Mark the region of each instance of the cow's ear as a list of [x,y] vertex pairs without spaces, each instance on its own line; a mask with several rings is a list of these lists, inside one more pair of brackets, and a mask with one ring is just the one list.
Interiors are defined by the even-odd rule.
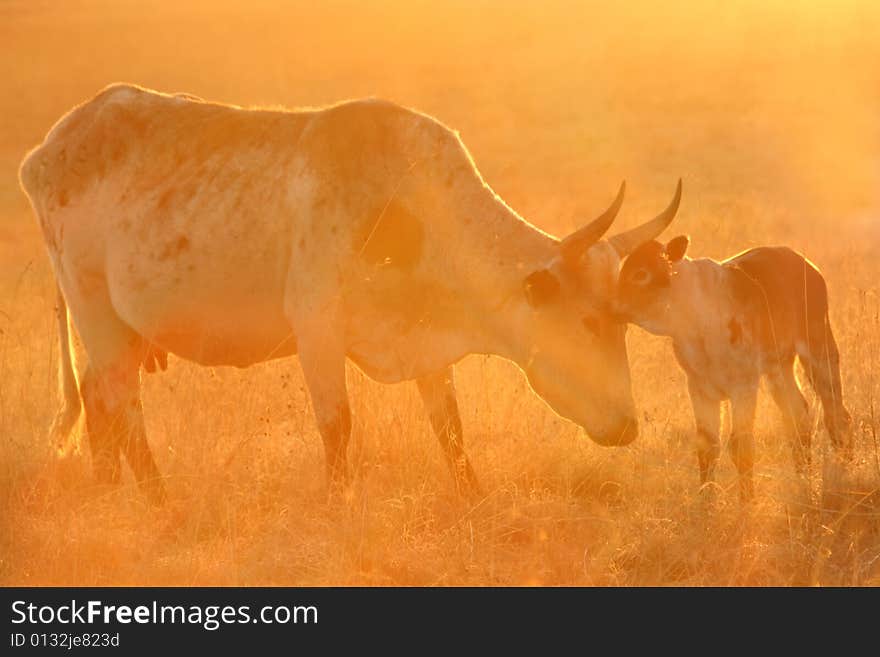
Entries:
[[524,279],[523,284],[526,297],[530,305],[534,307],[539,307],[551,301],[558,295],[560,288],[560,284],[557,278],[553,273],[546,269],[541,269],[534,272]]
[[689,245],[689,237],[686,235],[681,235],[674,238],[668,242],[665,248],[667,256],[670,262],[678,262],[684,257]]

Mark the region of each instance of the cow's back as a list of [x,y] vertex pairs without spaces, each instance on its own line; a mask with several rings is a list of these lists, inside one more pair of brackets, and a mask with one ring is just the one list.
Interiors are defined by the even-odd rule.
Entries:
[[55,124],[41,144],[30,152],[23,162],[20,171],[22,186],[31,198],[40,197],[49,201],[52,207],[65,207],[90,186],[120,172],[130,171],[131,166],[146,176],[139,181],[139,189],[147,189],[188,161],[206,162],[213,157],[231,153],[246,153],[274,145],[281,151],[295,141],[312,113],[257,110],[246,110],[236,106],[205,102],[189,94],[165,94],[127,84],[115,84],[106,88],[90,100],[72,109]]
[[[294,111],[252,110],[116,84],[65,115],[21,165],[21,182],[38,215],[59,282],[73,309],[102,295],[122,321],[166,350],[202,362],[253,362],[288,339],[290,301],[308,295],[344,299],[355,327],[369,326],[369,338],[384,346],[418,318],[411,304],[394,301],[432,298],[437,306],[437,294],[415,293],[434,273],[431,265],[450,242],[462,243],[458,196],[485,196],[484,186],[456,135],[434,120],[388,102],[366,99],[314,110]],[[204,348],[205,335],[210,335],[216,357]],[[466,192],[454,193],[457,179],[464,180]],[[304,305],[321,305],[311,298]]]

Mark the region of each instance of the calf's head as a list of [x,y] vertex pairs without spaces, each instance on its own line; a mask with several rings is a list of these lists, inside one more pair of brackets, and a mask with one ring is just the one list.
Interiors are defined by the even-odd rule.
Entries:
[[670,335],[675,318],[672,300],[678,266],[685,257],[690,238],[683,235],[674,238],[665,244],[652,239],[637,247],[624,261],[619,274],[617,296],[614,306],[614,314],[620,320],[634,323],[657,335]]

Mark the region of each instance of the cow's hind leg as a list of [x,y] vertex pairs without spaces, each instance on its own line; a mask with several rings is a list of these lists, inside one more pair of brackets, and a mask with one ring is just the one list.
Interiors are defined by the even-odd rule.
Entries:
[[92,298],[89,303],[83,303],[75,295],[69,305],[90,362],[82,378],[80,391],[85,412],[86,428],[96,477],[101,482],[118,483],[120,476],[120,454],[126,458],[139,485],[153,503],[160,503],[164,498],[164,488],[147,442],[140,396],[139,368],[144,358],[145,341],[118,317],[106,299]]
[[809,467],[811,459],[811,424],[809,414],[809,408],[795,377],[793,366],[793,357],[791,357],[775,371],[770,374],[768,378],[769,387],[774,401],[781,411],[791,445],[796,469],[799,474],[803,475]]
[[418,388],[429,415],[430,421],[443,449],[444,454],[452,472],[458,491],[468,496],[477,496],[480,491],[479,484],[463,447],[463,431],[455,391],[453,370],[451,366],[438,373],[417,379]]
[[83,374],[80,388],[86,419],[86,430],[94,474],[99,483],[108,484],[118,484],[121,474],[119,443],[114,438],[113,418],[107,406],[109,394],[103,390],[110,386],[100,380],[108,375],[102,376],[90,366]]
[[126,458],[139,485],[153,503],[161,503],[164,499],[164,488],[147,442],[139,390],[138,361],[128,362],[123,361],[100,369],[89,367],[84,376],[81,390],[85,409],[86,425],[96,476],[100,481],[117,483],[120,475],[120,454]]
[[96,476],[102,482],[115,483],[120,480],[120,453],[127,459],[138,482],[151,497],[161,499],[162,495],[159,475],[146,441],[139,390],[138,371],[123,363],[119,363],[99,369],[90,366],[84,374],[81,391],[86,413],[86,425]]

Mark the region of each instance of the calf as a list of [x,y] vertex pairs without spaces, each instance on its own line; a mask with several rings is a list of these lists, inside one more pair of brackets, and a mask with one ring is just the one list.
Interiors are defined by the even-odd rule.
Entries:
[[783,413],[793,449],[796,468],[802,475],[809,464],[811,424],[807,404],[794,373],[794,358],[799,358],[824,408],[824,422],[835,448],[850,449],[848,426],[852,420],[842,402],[838,352],[829,321],[826,283],[818,269],[801,255],[786,247],[757,247],[720,262],[705,258],[693,260],[685,256],[690,238],[681,235],[664,244],[651,240],[636,248],[622,264],[618,284],[617,311],[621,319],[634,323],[654,334],[672,337],[676,358],[686,374],[695,417],[701,484],[711,481],[719,453],[719,416],[721,401],[731,402],[732,426],[729,451],[739,473],[741,499],[753,496],[753,426],[759,379],[766,375],[772,397]]

